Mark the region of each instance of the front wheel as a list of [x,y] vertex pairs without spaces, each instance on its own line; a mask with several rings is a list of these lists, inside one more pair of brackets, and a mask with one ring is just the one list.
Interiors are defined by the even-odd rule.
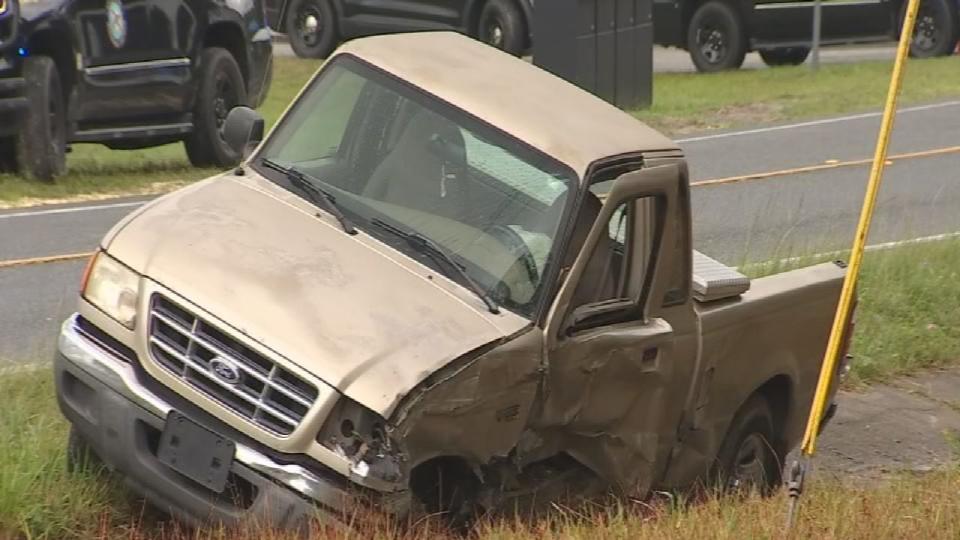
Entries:
[[766,65],[771,67],[780,66],[798,65],[803,63],[807,58],[810,52],[810,48],[800,47],[791,47],[789,48],[783,48],[760,50],[759,54]]
[[523,15],[514,0],[488,0],[481,11],[478,22],[478,39],[490,45],[513,55],[518,56],[523,52],[526,39],[526,26]]
[[287,9],[284,25],[292,49],[297,56],[303,58],[325,58],[331,53],[337,44],[338,38],[338,32],[334,11],[329,0],[292,0]]
[[764,495],[772,493],[782,482],[781,466],[783,458],[775,443],[773,416],[766,399],[756,394],[744,404],[736,415],[719,450],[713,474],[714,481],[721,490],[727,492],[748,492],[754,489]]
[[717,0],[711,0],[700,6],[694,13],[689,24],[687,36],[687,49],[698,71],[703,72],[714,72],[739,68],[744,61],[747,41],[739,13],[728,3]]
[[29,102],[25,121],[15,140],[15,157],[20,173],[47,182],[66,171],[66,135],[67,125],[66,104],[57,67],[51,58],[43,56],[29,56],[24,60],[23,73],[26,83],[26,95]]
[[190,161],[194,166],[226,168],[238,164],[242,156],[232,149],[223,138],[221,129],[228,113],[235,106],[248,104],[244,80],[237,62],[227,50],[216,46],[203,50],[200,61],[200,78],[193,114],[194,130],[185,140],[185,147]]
[[[958,37],[957,17],[953,5],[947,0],[921,0],[910,48],[911,56],[921,58],[944,56],[953,53]],[[904,1],[904,10],[907,5]]]

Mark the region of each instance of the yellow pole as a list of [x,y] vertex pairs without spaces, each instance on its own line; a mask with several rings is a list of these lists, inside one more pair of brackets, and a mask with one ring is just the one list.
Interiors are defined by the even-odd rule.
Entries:
[[805,433],[801,448],[804,455],[809,457],[814,454],[821,420],[827,404],[828,392],[835,375],[839,352],[858,279],[868,234],[884,169],[890,135],[893,127],[897,101],[903,77],[903,70],[908,53],[920,0],[909,0],[890,83],[865,198],[855,237],[848,268],[834,320]]

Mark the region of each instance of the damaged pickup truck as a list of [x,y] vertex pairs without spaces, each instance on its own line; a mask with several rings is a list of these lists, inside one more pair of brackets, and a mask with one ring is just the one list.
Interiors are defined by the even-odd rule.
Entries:
[[248,108],[231,111],[223,134],[238,150],[257,145],[241,167],[154,200],[122,220],[107,234],[85,273],[78,312],[63,324],[55,366],[59,404],[72,426],[67,460],[73,468],[99,460],[156,505],[185,520],[236,523],[252,518],[291,527],[314,515],[334,520],[368,504],[400,516],[439,511],[458,516],[550,499],[573,485],[644,496],[654,489],[684,488],[704,479],[768,489],[780,482],[780,462],[802,434],[845,271],[842,264],[828,263],[752,280],[692,250],[688,169],[677,145],[629,115],[532,65],[456,33],[434,32],[357,39],[340,48],[305,88],[264,141],[262,120]]

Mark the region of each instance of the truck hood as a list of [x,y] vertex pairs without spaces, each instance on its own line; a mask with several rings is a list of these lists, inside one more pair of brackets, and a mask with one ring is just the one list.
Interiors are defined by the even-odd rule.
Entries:
[[253,177],[222,176],[163,197],[121,223],[104,240],[109,253],[138,272],[187,299],[231,327],[272,350],[372,410],[387,418],[404,395],[429,375],[456,358],[483,345],[516,333],[531,322],[504,310],[498,315],[490,314],[479,299],[465,289],[362,232],[354,236],[346,234],[334,219],[301,199],[250,172]]

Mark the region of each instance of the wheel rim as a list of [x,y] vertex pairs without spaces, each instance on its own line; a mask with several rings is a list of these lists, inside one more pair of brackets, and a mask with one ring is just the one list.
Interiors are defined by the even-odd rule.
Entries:
[[316,6],[312,5],[305,5],[299,10],[296,27],[299,38],[307,47],[314,47],[319,44],[323,26],[323,19],[322,14]]
[[213,102],[213,110],[216,127],[221,139],[223,138],[222,133],[222,128],[227,116],[232,108],[239,104],[239,100],[237,96],[238,92],[229,76],[225,73],[220,72],[217,76],[215,84],[215,92]]
[[934,49],[940,41],[939,30],[935,15],[930,8],[921,7],[920,13],[918,15],[914,32],[913,42],[916,47],[921,50],[928,51]]
[[491,16],[485,21],[483,34],[487,43],[497,48],[503,49],[504,44],[504,26],[501,20],[495,16]]
[[727,54],[728,48],[728,40],[723,29],[713,24],[705,24],[697,31],[697,47],[704,59],[711,64],[717,64],[723,61]]
[[759,488],[765,484],[767,475],[766,464],[766,442],[760,434],[752,433],[745,438],[738,449],[734,463],[733,469],[728,480],[728,488],[739,489],[755,487]]

